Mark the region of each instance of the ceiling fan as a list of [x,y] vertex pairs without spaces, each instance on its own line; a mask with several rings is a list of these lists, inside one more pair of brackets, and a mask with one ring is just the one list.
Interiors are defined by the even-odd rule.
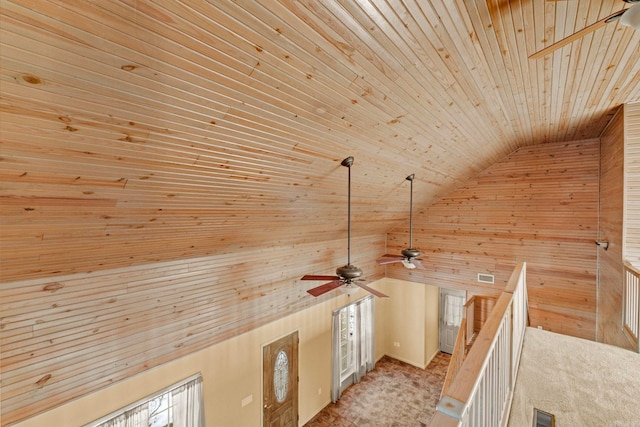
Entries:
[[386,254],[376,260],[379,264],[383,265],[392,263],[401,262],[406,268],[413,269],[415,268],[424,269],[424,267],[420,261],[421,261],[418,257],[420,256],[420,252],[412,247],[412,204],[413,182],[415,175],[411,174],[405,178],[411,182],[410,203],[410,213],[409,244],[410,248],[401,251],[402,255],[396,255]]
[[354,293],[361,288],[378,297],[388,297],[388,296],[361,283],[365,279],[359,279],[363,275],[363,271],[350,263],[350,252],[351,222],[350,218],[351,208],[351,167],[355,158],[349,156],[342,161],[341,165],[347,167],[349,171],[348,176],[348,245],[347,264],[336,269],[336,276],[312,275],[305,275],[300,280],[329,280],[329,282],[306,291],[316,297],[317,297],[337,288],[341,288],[345,293],[349,294]]
[[[604,26],[609,23],[619,20],[622,25],[628,26],[640,31],[640,4],[637,4],[625,9],[623,9],[608,16],[557,42],[529,56],[529,59],[537,59],[542,57]],[[640,3],[640,0],[622,0],[627,3]]]

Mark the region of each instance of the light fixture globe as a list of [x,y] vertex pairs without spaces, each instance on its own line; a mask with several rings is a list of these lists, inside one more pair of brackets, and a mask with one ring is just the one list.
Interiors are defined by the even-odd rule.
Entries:
[[401,262],[405,268],[411,269],[415,269],[416,267],[416,265],[412,262],[406,259],[402,259]]
[[356,285],[352,283],[346,283],[338,288],[342,294],[349,295],[349,296],[354,295],[359,292],[360,288]]

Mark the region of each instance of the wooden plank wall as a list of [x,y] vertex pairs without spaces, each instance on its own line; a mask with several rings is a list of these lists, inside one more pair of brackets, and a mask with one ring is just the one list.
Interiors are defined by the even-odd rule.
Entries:
[[624,167],[625,180],[624,197],[625,201],[624,224],[624,233],[625,239],[624,254],[624,258],[640,269],[640,103],[624,104],[624,156],[625,160]]
[[474,331],[479,331],[486,322],[500,295],[493,295],[495,296],[480,295],[476,296],[474,303],[475,307],[474,308]]
[[[475,294],[492,293],[503,288],[517,262],[526,260],[528,267],[528,290],[532,325],[573,336],[594,339],[596,322],[596,248],[594,241],[597,235],[599,139],[543,144],[518,150],[431,206],[414,214],[414,246],[422,252],[424,270],[409,270],[397,265],[387,267],[387,276],[445,287],[469,290]],[[408,246],[408,228],[402,227],[388,234],[388,252],[395,253]],[[477,273],[495,274],[496,285],[481,285],[477,283]]]
[[481,1],[414,2],[387,0],[366,3],[272,0],[246,2],[204,1],[62,1],[4,0],[0,3],[1,101],[0,220],[6,231],[0,236],[3,252],[2,282],[210,255],[273,245],[274,240],[300,243],[341,238],[343,220],[343,173],[333,173],[345,156],[355,155],[354,204],[367,213],[353,219],[368,229],[361,236],[382,233],[404,217],[398,189],[404,176],[415,172],[422,180],[416,206],[428,204],[519,147],[545,142],[599,137],[613,107],[639,98],[640,87],[636,80],[640,33],[612,25],[541,60],[530,61],[528,55],[575,30],[579,23],[593,22],[621,8],[620,0],[601,0],[586,8],[577,2]]
[[[334,295],[312,298],[305,290],[322,283],[297,281],[304,274],[334,274],[335,268],[346,263],[346,239],[285,247],[280,247],[112,270],[8,283],[0,288],[2,320],[0,324],[2,383],[2,426],[10,424],[184,355],[188,354],[325,300]],[[383,269],[373,261],[384,249],[384,235],[352,239],[353,262],[365,271],[370,279],[381,278]]]
[[600,187],[600,205],[599,240],[608,241],[609,245],[606,251],[602,249],[598,250],[599,283],[597,341],[624,347],[626,340],[621,331],[621,306],[623,275],[622,265],[623,243],[623,211],[624,203],[623,199],[624,179],[624,118],[623,109],[619,109],[602,136],[601,142]]

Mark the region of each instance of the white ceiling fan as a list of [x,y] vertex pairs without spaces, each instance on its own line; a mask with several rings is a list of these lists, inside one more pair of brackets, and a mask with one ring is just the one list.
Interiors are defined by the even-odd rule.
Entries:
[[640,30],[640,4],[633,3],[640,3],[640,0],[623,0],[624,2],[634,4],[633,6],[623,9],[603,18],[567,37],[529,56],[529,59],[538,59],[594,31],[612,22],[619,21],[622,25],[634,28],[636,30]]

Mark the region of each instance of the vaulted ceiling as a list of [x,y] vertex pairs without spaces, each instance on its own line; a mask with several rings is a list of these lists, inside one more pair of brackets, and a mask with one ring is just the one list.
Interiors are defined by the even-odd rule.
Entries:
[[243,248],[297,244],[343,237],[346,230],[346,172],[339,161],[352,154],[353,234],[362,236],[387,232],[408,217],[408,191],[404,177],[415,172],[414,206],[426,206],[515,149],[532,144],[598,137],[619,104],[640,101],[640,32],[613,22],[539,60],[530,60],[531,54],[628,5],[620,0],[418,0],[325,0],[188,1],[184,0],[63,1],[1,0],[1,137],[2,281],[6,281],[235,251]]

